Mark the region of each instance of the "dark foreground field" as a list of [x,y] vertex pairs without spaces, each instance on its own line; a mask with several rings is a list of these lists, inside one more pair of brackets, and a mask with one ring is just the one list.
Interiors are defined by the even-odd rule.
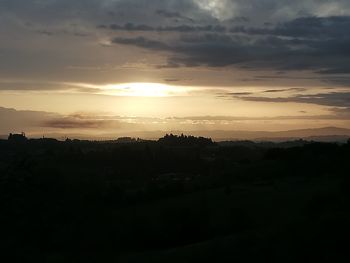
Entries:
[[350,143],[342,144],[296,142],[276,144],[243,142],[216,144],[204,139],[167,138],[157,142],[137,141],[128,143],[72,141],[60,142],[48,139],[21,141],[0,141],[0,150],[1,254],[11,258],[3,262],[211,262],[294,262],[301,260],[312,262],[350,262],[348,247],[350,235],[350,172]]

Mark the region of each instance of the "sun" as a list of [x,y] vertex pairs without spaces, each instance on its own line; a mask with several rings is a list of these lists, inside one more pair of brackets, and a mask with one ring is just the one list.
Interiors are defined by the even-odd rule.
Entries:
[[159,83],[141,83],[136,82],[136,83],[111,84],[106,85],[102,88],[104,93],[108,95],[120,96],[133,97],[166,97],[182,95],[186,92],[183,88]]

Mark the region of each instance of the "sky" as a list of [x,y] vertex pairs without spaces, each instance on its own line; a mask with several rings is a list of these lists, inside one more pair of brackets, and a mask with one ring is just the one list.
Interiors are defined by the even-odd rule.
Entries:
[[24,131],[33,136],[51,135],[60,136],[76,136],[83,135],[101,137],[125,136],[136,132],[169,131],[215,131],[219,130],[274,131],[328,127],[350,128],[350,0],[121,0],[0,0],[0,134]]

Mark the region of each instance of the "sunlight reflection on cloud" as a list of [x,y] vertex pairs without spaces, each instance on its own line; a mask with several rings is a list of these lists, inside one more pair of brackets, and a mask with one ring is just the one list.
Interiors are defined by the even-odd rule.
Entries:
[[[220,20],[230,19],[233,15],[233,8],[227,8],[228,6],[228,1],[226,0],[195,0],[196,4],[201,8],[205,10],[210,12],[212,16]],[[235,3],[230,2],[230,7]]]
[[182,96],[186,95],[192,88],[178,87],[172,86],[164,84],[156,83],[127,83],[123,84],[109,84],[102,87],[102,93],[108,95],[122,96],[137,97],[161,97],[178,96]]

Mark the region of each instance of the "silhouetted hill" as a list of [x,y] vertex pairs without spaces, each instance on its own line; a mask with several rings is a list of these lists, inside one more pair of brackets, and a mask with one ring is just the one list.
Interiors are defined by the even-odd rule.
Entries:
[[299,258],[331,262],[349,262],[348,239],[350,232],[350,180],[348,170],[350,155],[350,141],[344,144],[307,142],[302,140],[281,143],[244,141],[212,143],[210,139],[187,136],[168,135],[157,141],[135,141],[128,139],[98,142],[82,140],[29,139],[22,143],[9,140],[0,140],[0,173],[1,233],[2,255],[9,254],[13,262],[175,262],[279,262],[296,262]]

